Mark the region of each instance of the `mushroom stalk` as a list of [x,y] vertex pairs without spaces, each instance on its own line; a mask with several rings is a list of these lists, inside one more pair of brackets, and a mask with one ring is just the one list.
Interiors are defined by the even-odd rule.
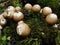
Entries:
[[1,37],[1,32],[2,26],[0,24],[0,35]]

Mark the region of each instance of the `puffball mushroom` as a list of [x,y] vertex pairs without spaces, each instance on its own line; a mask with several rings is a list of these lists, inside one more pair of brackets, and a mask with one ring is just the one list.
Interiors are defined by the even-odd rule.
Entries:
[[[3,14],[3,16],[8,18],[12,18],[15,11],[15,8],[13,6],[9,6],[5,11]],[[5,14],[5,15],[4,16],[4,14]]]
[[6,19],[2,18],[1,20],[0,18],[0,25],[3,26],[6,24]]
[[32,7],[32,11],[37,12],[39,12],[41,8],[40,5],[36,4]]
[[12,11],[8,12],[7,13],[7,18],[8,18],[12,19],[13,17],[14,12]]
[[21,6],[20,8],[19,6],[15,8],[15,10],[16,12],[21,11]]
[[13,14],[13,18],[15,21],[19,21],[23,19],[24,17],[23,13],[21,12],[16,12]]
[[7,18],[7,12],[4,12],[0,15],[3,15],[4,18]]
[[19,35],[24,37],[29,35],[30,33],[30,28],[27,24],[22,21],[20,21],[20,23],[17,27],[17,34],[19,34]]
[[9,6],[6,10],[7,11],[15,11],[15,8],[13,6]]
[[42,11],[43,15],[45,15],[45,16],[52,13],[52,9],[49,7],[44,7]]
[[0,19],[4,18],[3,15],[0,15]]
[[27,3],[24,8],[27,10],[31,10],[32,9],[32,5],[28,3]]
[[55,24],[57,22],[58,18],[56,14],[49,14],[48,16],[47,14],[46,21],[48,24]]
[[3,12],[2,14],[4,18],[12,18],[14,13],[13,11],[8,11],[10,12]]

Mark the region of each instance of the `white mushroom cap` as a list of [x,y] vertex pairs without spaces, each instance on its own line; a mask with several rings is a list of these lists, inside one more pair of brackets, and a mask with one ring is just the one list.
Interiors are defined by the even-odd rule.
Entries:
[[27,10],[31,10],[32,9],[32,5],[28,3],[27,3],[24,8]]
[[5,10],[9,12],[10,11],[15,11],[15,8],[13,6],[9,6],[8,9]]
[[15,12],[13,16],[13,18],[15,21],[19,21],[23,19],[24,17],[23,13],[21,12]]
[[58,18],[56,14],[49,14],[48,16],[47,14],[46,21],[48,24],[55,24],[57,22]]
[[0,25],[3,26],[6,24],[6,19],[2,18],[1,20],[0,18]]
[[18,35],[25,37],[23,36],[28,36],[30,33],[30,28],[27,24],[23,23],[22,23],[18,25],[17,28],[17,34],[20,34]]
[[16,12],[21,11],[21,6],[20,8],[19,6],[15,8],[15,10]]
[[49,7],[44,7],[42,11],[44,12],[42,12],[44,16],[45,14],[45,16],[52,13],[52,9]]
[[41,8],[40,5],[36,4],[32,7],[32,11],[37,12],[39,12]]

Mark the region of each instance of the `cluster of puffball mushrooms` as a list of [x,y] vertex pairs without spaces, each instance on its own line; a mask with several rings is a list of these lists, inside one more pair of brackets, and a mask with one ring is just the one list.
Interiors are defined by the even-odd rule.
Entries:
[[[21,7],[18,6],[18,7],[9,6],[0,16],[0,31],[2,28],[6,23],[6,19],[5,18],[13,19],[14,21],[18,22],[17,29],[16,27],[17,33],[18,34],[21,36],[28,36],[30,34],[30,30],[31,30],[29,26],[21,20],[25,19],[24,18],[24,14],[20,11],[22,10]],[[32,6],[31,4],[27,3],[26,5],[25,3],[24,9],[30,11],[42,13],[44,17],[45,15],[46,19],[45,19],[48,24],[53,24],[57,23],[57,21],[58,19],[56,14],[52,13],[52,9],[49,7],[45,7],[41,9],[40,5],[36,4]]]
[[53,24],[57,23],[58,19],[57,15],[53,13],[52,14],[52,9],[49,7],[45,7],[41,9],[41,6],[37,4],[33,5],[33,6],[30,4],[26,4],[24,8],[27,10],[30,10],[36,12],[42,13],[42,15],[46,17],[45,19],[48,24]]

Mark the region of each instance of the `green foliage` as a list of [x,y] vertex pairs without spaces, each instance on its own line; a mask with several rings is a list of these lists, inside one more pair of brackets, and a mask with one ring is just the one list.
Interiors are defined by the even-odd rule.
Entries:
[[21,0],[14,0],[13,2],[14,6],[18,6],[22,7]]
[[38,3],[43,7],[48,6],[52,8],[53,12],[58,14],[59,12],[60,4],[60,0],[38,0]]
[[2,39],[4,41],[6,41],[6,36],[3,36]]

